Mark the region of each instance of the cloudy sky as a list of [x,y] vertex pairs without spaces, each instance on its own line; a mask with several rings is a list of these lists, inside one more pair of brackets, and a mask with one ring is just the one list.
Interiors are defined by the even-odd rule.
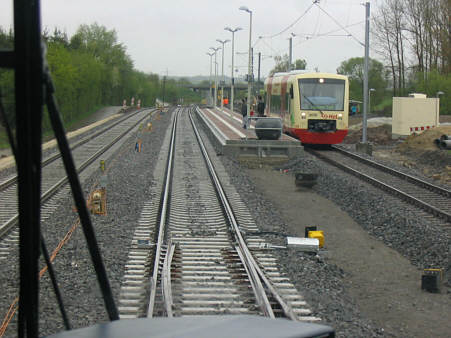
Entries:
[[[273,56],[288,54],[289,38],[292,33],[296,35],[293,39],[293,59],[304,58],[307,62],[307,69],[331,72],[335,72],[341,62],[351,57],[363,56],[364,28],[365,9],[362,4],[365,0],[320,0],[317,6],[311,0],[287,0],[283,1],[271,0],[189,0],[131,0],[127,1],[111,0],[41,0],[43,27],[51,31],[57,26],[71,36],[80,24],[90,24],[95,22],[117,32],[118,40],[127,47],[127,51],[134,61],[136,68],[143,71],[174,76],[209,75],[210,69],[210,57],[206,54],[210,47],[216,47],[220,45],[215,39],[231,39],[232,34],[224,30],[226,26],[244,28],[235,34],[235,59],[236,77],[247,73],[247,55],[249,39],[249,13],[239,10],[239,6],[247,6],[252,12],[252,42],[255,54],[262,52],[261,74],[265,77],[274,66]],[[12,26],[12,0],[0,0],[0,24],[4,29]],[[225,44],[224,73],[230,76],[231,70],[231,42]],[[221,54],[218,52],[219,74],[221,71]],[[377,1],[372,0],[372,14],[376,9]],[[257,65],[257,58],[255,58],[255,70]]]

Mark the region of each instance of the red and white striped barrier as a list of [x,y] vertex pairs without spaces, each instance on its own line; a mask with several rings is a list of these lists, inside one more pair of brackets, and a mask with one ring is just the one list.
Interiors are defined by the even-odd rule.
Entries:
[[420,127],[410,127],[410,133],[419,132],[431,129],[435,127],[436,126],[422,126]]

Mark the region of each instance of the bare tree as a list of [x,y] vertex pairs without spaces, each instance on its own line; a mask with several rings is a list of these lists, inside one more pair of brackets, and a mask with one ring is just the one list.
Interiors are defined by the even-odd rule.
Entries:
[[389,62],[390,66],[393,84],[393,94],[398,95],[403,93],[405,89],[405,63],[404,38],[404,21],[405,21],[402,1],[392,0],[387,0],[380,8],[374,20],[375,28],[373,35],[375,38],[376,43],[379,47],[379,53]]
[[377,46],[379,47],[377,51],[383,56],[391,71],[394,95],[404,94],[406,87],[406,78],[410,78],[408,71],[412,69],[426,81],[430,72],[434,70],[443,75],[451,74],[451,0],[384,0],[379,7],[373,20],[374,24],[373,36]]

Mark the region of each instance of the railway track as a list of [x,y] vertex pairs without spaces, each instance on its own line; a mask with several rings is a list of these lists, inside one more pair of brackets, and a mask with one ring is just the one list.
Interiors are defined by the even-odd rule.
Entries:
[[[149,110],[144,109],[134,114],[131,114],[117,121],[77,142],[71,146],[72,154],[78,172],[82,179],[90,175],[92,171],[91,164],[98,159],[107,151],[116,146],[118,142],[125,137],[140,123],[149,115]],[[57,209],[60,199],[67,195],[70,189],[67,185],[67,176],[59,153],[50,156],[43,161],[42,175],[41,216],[41,222],[46,219]],[[8,254],[12,246],[18,243],[18,230],[16,226],[18,221],[17,206],[17,177],[14,176],[0,183],[0,205],[2,205],[0,212],[0,259],[5,258]]]
[[332,150],[321,151],[310,149],[306,149],[309,153],[366,181],[424,210],[434,218],[438,218],[443,226],[451,226],[451,191],[446,189],[429,183],[425,181],[380,164],[338,147],[332,147]]
[[254,232],[258,230],[249,213],[232,185],[220,161],[208,155],[214,152],[209,143],[204,143],[188,108],[174,113],[172,131],[167,133],[154,174],[155,183],[145,204],[136,228],[122,285],[119,306],[120,318],[165,316],[172,317],[199,315],[240,314],[256,314],[272,317],[285,317],[295,320],[315,321],[320,319],[313,317],[305,302],[288,279],[279,272],[276,261],[264,240],[256,236],[246,236],[245,232]]

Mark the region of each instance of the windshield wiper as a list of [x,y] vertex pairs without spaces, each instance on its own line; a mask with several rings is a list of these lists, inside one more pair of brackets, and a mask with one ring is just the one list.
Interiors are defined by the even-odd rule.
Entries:
[[306,94],[302,94],[302,95],[311,105],[312,106],[316,108],[316,109],[320,111],[321,114],[324,114],[320,108],[312,102],[309,98],[304,95]]

